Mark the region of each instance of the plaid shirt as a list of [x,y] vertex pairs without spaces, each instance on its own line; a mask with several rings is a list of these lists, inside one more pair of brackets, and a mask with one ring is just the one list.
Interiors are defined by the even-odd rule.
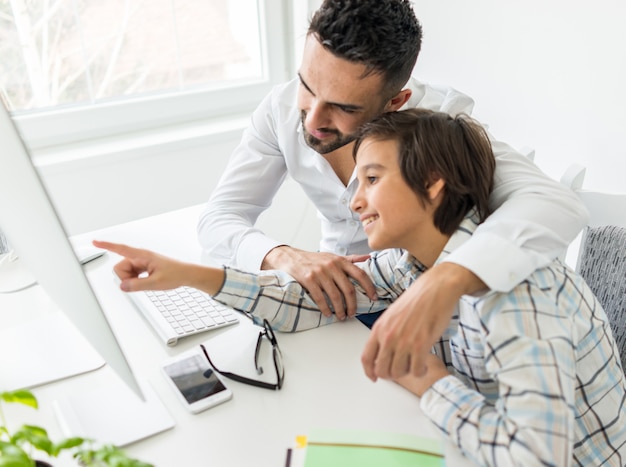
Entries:
[[[481,465],[626,466],[626,382],[606,315],[583,280],[569,268],[556,261],[538,270],[508,293],[490,292],[480,297],[463,296],[448,328],[433,350],[447,365],[451,375],[437,381],[421,398],[421,409],[466,456]],[[303,288],[286,273],[267,270],[255,275],[227,268],[225,282],[216,299],[247,314],[257,321],[267,318],[277,330],[292,332],[316,327],[336,321],[335,315],[325,318]],[[425,268],[402,250],[386,250],[375,254],[362,266],[377,287],[378,301],[371,302],[357,285],[358,314],[383,310],[418,278]],[[447,255],[470,237],[477,226],[474,217],[468,216],[450,239],[437,262],[442,261]]]

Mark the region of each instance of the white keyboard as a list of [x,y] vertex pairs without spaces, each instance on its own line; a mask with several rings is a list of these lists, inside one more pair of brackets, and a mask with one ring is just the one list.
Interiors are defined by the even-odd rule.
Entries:
[[159,291],[131,292],[127,294],[136,306],[140,310],[167,345],[172,346],[177,344],[179,338],[211,330],[238,323],[237,313],[233,309],[226,307],[212,298],[207,294],[196,289],[188,287],[181,287],[173,290]]

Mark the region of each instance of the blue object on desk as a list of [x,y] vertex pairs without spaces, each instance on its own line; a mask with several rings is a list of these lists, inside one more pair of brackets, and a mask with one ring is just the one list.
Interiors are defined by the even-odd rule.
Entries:
[[384,310],[379,312],[367,314],[358,315],[356,318],[360,321],[366,326],[370,329],[371,329],[374,323],[381,315],[384,311]]

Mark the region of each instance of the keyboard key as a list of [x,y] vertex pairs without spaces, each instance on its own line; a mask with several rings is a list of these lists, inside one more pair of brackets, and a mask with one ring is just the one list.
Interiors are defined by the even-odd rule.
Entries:
[[215,301],[207,295],[195,289],[183,287],[177,289],[165,291],[146,291],[146,294],[178,335],[182,337],[211,328],[223,326],[238,321],[236,313],[232,310]]

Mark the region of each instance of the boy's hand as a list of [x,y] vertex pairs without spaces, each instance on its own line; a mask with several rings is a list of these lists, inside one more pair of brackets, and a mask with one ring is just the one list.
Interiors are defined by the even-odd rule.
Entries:
[[446,262],[438,265],[427,271],[394,302],[388,308],[375,323],[361,358],[365,373],[374,382],[377,378],[390,379],[397,379],[409,373],[416,377],[423,375],[426,370],[426,360],[434,343],[438,340],[447,327],[461,296],[465,294],[472,293],[485,289],[485,284],[470,271],[456,264]]
[[114,266],[114,270],[121,281],[120,288],[126,292],[148,290],[164,290],[176,288],[183,285],[181,278],[185,277],[184,270],[189,266],[184,263],[166,257],[147,250],[139,249],[120,244],[94,240],[93,245],[125,257]]
[[417,377],[411,374],[408,374],[394,380],[396,382],[416,395],[420,397],[438,380],[450,374],[442,360],[435,355],[429,353],[424,360],[425,364],[425,373],[421,376]]

